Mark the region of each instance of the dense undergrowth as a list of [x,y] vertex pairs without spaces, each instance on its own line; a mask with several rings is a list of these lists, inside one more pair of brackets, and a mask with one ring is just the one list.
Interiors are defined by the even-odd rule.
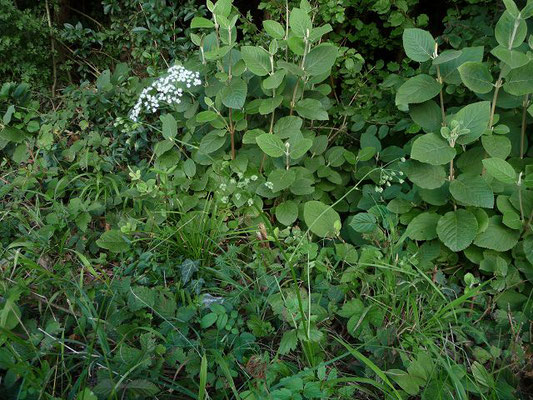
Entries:
[[532,319],[533,315],[533,151],[531,130],[533,81],[532,1],[450,0],[437,5],[423,0],[364,0],[272,1],[247,4],[225,0],[204,4],[163,0],[105,0],[97,6],[65,0],[39,2],[0,0],[0,118],[0,399],[427,399],[529,399],[533,391]]

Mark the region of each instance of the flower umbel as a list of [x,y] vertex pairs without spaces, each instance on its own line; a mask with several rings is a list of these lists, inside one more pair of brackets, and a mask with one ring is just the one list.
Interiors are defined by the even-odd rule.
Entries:
[[174,65],[167,70],[167,74],[159,78],[143,90],[137,102],[130,113],[130,117],[133,121],[137,122],[142,111],[155,113],[163,104],[171,105],[176,104],[180,104],[184,88],[187,89],[192,87],[201,85],[201,81],[199,78],[199,72],[190,71],[180,65]]

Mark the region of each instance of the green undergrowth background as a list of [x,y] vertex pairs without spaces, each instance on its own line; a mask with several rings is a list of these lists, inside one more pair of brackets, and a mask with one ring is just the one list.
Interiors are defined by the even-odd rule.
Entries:
[[[531,129],[533,118],[533,5],[532,1],[450,0],[439,2],[422,0],[210,1],[135,0],[71,1],[0,0],[0,399],[112,399],[530,399],[533,392],[532,318],[533,314],[533,153]],[[166,76],[174,64],[198,73],[201,84],[185,85],[179,102],[142,110],[137,119],[131,114],[143,90]]]

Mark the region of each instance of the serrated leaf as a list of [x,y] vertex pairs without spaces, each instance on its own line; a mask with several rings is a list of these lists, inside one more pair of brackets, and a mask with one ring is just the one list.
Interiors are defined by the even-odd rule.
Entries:
[[422,103],[431,99],[437,95],[440,91],[442,86],[431,76],[425,74],[421,74],[407,80],[405,83],[401,85],[397,92],[395,101],[397,105],[402,104],[415,104]]
[[312,24],[311,19],[306,11],[302,9],[298,8],[293,8],[290,13],[289,20],[289,25],[293,33],[300,38],[306,37],[310,32],[312,28]]
[[245,81],[240,78],[234,77],[231,81],[228,86],[224,87],[221,93],[222,102],[226,107],[234,109],[242,109],[245,103],[247,94],[247,85]]
[[422,163],[414,160],[409,160],[406,164],[405,168],[408,178],[419,187],[425,189],[436,189],[441,187],[446,182],[446,172],[443,166],[439,166]]
[[456,150],[438,134],[434,133],[428,133],[416,139],[413,144],[411,151],[411,158],[432,165],[441,165],[446,164],[453,160],[456,154]]
[[359,213],[352,218],[349,225],[357,232],[362,233],[369,233],[375,230],[377,226],[376,222],[376,218],[373,214],[367,213]]
[[474,92],[483,94],[488,93],[493,89],[493,78],[485,64],[478,62],[466,62],[459,67],[458,70],[464,85]]
[[328,43],[322,43],[313,48],[307,55],[305,61],[304,67],[304,71],[305,71],[312,76],[320,75],[329,72],[337,59],[338,51],[337,47],[332,44]]
[[435,101],[430,100],[423,103],[411,105],[409,108],[410,115],[414,122],[424,129],[424,131],[428,133],[433,132],[439,132],[442,125],[442,113],[440,108]]
[[501,216],[492,216],[489,220],[489,224],[487,228],[484,232],[477,234],[474,244],[479,247],[490,249],[502,252],[512,249],[517,243],[521,232],[512,230],[503,225]]
[[533,93],[533,61],[530,62],[518,68],[511,70],[505,79],[505,82],[503,86],[504,90],[509,93],[516,96],[522,96],[528,94]]
[[440,218],[437,225],[437,233],[440,240],[452,251],[457,252],[466,249],[473,241],[476,236],[478,230],[477,219],[472,213],[466,210],[460,209],[458,210],[449,212]]
[[285,30],[282,25],[278,22],[273,20],[264,20],[263,22],[263,26],[265,30],[272,38],[280,40],[284,38],[285,34]]
[[403,46],[407,56],[414,61],[423,62],[430,60],[433,56],[435,48],[435,41],[431,34],[424,30],[416,28],[409,28],[404,30],[402,38],[403,42]]
[[296,177],[296,173],[291,169],[288,170],[284,169],[277,169],[272,171],[268,177],[268,181],[272,182],[273,186],[272,192],[278,192],[283,190],[287,188],[294,183]]
[[494,196],[492,190],[486,181],[481,176],[477,176],[462,174],[452,181],[449,188],[450,192],[454,198],[465,205],[488,208],[493,208],[494,204]]
[[413,240],[431,240],[437,238],[437,224],[441,216],[433,212],[424,212],[413,218],[409,224],[407,228],[406,232],[409,238]]
[[260,135],[256,137],[256,141],[261,150],[265,153],[271,157],[280,157],[284,155],[286,150],[284,145],[280,138],[273,134],[266,133]]
[[490,101],[482,101],[480,102],[473,103],[464,107],[455,114],[452,119],[459,121],[462,127],[471,130],[466,135],[462,135],[457,139],[457,143],[462,145],[471,143],[479,138],[487,128],[490,117]]
[[241,49],[241,54],[244,61],[247,67],[250,71],[256,75],[260,76],[264,76],[269,74],[271,70],[270,57],[269,53],[264,49],[260,47],[254,46],[243,46]]
[[517,175],[513,167],[507,162],[499,158],[490,158],[482,160],[483,165],[487,171],[487,173],[493,177],[497,180],[503,183],[510,184],[517,184]]
[[329,120],[328,114],[323,108],[322,104],[319,100],[309,98],[298,101],[295,108],[296,112],[302,117],[312,120]]
[[529,59],[527,55],[518,50],[510,50],[501,46],[498,46],[490,52],[501,61],[508,65],[512,69],[520,67],[528,63]]
[[517,19],[511,15],[508,11],[505,11],[497,22],[495,29],[495,36],[498,43],[505,48],[512,49],[519,46],[524,40],[527,34],[527,27],[526,22],[522,19]]
[[491,136],[482,136],[482,139],[481,139],[483,147],[488,154],[492,157],[497,158],[506,159],[509,155],[511,153],[512,147],[511,141],[505,136],[489,135]]

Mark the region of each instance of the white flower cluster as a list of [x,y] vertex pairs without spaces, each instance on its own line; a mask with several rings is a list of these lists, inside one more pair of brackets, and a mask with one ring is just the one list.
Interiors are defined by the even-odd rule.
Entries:
[[159,78],[143,90],[137,102],[131,112],[130,117],[133,121],[137,122],[140,114],[143,110],[153,113],[157,111],[162,104],[172,105],[181,103],[184,88],[190,88],[194,86],[198,86],[202,83],[199,77],[199,72],[190,71],[179,65],[174,65],[168,69],[167,74]]

